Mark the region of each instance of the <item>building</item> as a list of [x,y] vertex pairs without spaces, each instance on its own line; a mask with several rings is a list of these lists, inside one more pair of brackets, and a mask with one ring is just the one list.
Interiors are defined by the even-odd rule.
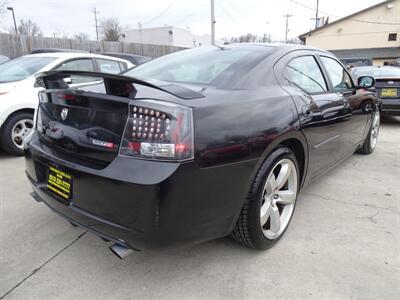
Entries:
[[172,26],[163,26],[165,27],[160,27],[137,29],[130,29],[123,31],[124,41],[127,42],[147,44],[162,45],[181,47],[188,48],[192,48],[202,46],[206,46],[211,45],[211,36],[209,35],[200,36],[192,34],[189,30],[176,27]]
[[400,58],[400,0],[385,1],[373,6],[333,22],[301,35],[299,37],[305,44],[331,51],[340,58],[368,58],[372,59],[374,65],[382,65],[394,62]]

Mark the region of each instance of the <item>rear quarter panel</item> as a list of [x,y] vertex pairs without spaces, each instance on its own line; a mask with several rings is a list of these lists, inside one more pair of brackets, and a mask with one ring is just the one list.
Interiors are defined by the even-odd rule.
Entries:
[[269,145],[277,138],[291,131],[299,129],[298,114],[292,99],[280,86],[271,86],[252,91],[243,91],[217,94],[212,97],[220,99],[215,99],[207,105],[194,108],[195,154],[196,160],[201,167],[210,167],[225,164],[233,163],[260,158]]

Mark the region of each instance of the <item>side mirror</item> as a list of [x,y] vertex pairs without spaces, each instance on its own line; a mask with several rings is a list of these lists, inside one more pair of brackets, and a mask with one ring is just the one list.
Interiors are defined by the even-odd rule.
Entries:
[[375,83],[375,79],[373,77],[369,76],[362,76],[358,78],[358,88],[366,89],[374,87]]

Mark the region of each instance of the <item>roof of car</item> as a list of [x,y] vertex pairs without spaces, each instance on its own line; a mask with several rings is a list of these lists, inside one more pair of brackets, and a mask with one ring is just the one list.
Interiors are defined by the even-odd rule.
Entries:
[[[97,58],[110,59],[110,56],[101,55],[97,54],[80,52],[53,52],[51,53],[42,53],[26,55],[26,56],[37,57],[47,57],[62,58],[66,59],[82,57]],[[126,60],[119,58],[112,57],[113,60],[118,60],[124,62],[126,62]]]
[[135,54],[130,53],[126,53],[110,52],[103,52],[100,54],[105,55],[114,55],[129,56],[133,57],[150,58],[151,60],[151,57]]
[[280,51],[285,52],[289,52],[299,50],[305,50],[322,52],[327,54],[334,55],[330,52],[322,49],[309,46],[305,45],[296,44],[280,43],[229,43],[229,44],[218,46],[217,47],[225,48],[229,49],[231,47],[250,47],[248,46],[257,47],[263,47],[271,49],[272,48],[273,48],[275,53]]
[[386,65],[384,66],[359,66],[352,68],[355,69],[381,69],[381,68],[385,69],[390,68],[398,69],[400,68],[396,66]]

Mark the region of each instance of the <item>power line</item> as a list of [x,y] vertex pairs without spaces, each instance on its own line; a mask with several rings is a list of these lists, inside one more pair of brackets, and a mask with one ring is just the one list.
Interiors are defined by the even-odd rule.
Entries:
[[217,2],[217,5],[231,21],[235,22],[237,21],[235,17],[221,4]]
[[[372,24],[387,25],[400,25],[400,23],[382,22],[371,21],[348,18],[348,20],[355,22]],[[313,8],[307,5],[302,3],[295,0],[288,0],[298,5],[313,11],[315,11],[315,8]],[[327,12],[320,10],[318,11],[326,15],[341,19],[346,17],[343,17]]]
[[146,22],[142,23],[142,26],[149,24],[153,22],[163,16],[176,2],[177,1],[172,1],[170,5],[164,9],[161,13],[152,19]]

